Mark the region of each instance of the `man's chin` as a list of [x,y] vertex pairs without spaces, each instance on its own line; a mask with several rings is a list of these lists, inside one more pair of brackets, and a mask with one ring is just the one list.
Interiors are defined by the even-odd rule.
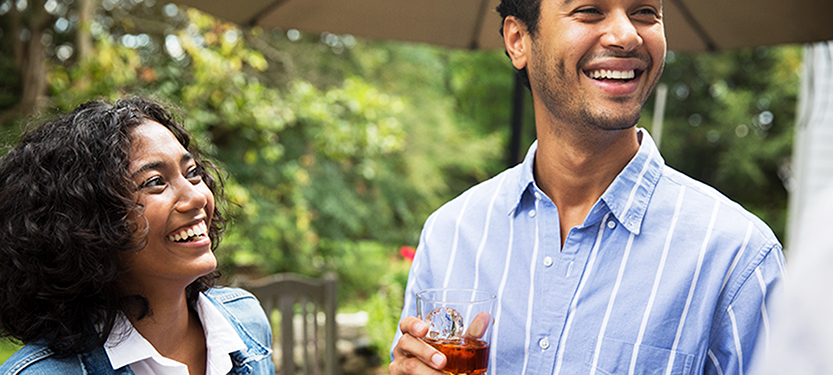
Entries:
[[638,122],[642,112],[637,112],[633,114],[613,114],[609,112],[601,113],[590,113],[586,111],[582,111],[582,116],[585,122],[589,127],[601,130],[615,131],[620,130],[625,130],[634,127]]

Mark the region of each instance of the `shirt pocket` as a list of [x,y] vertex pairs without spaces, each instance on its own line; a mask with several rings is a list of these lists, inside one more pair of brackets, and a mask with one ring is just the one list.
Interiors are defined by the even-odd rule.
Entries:
[[[645,345],[639,345],[633,375],[665,375],[670,361],[673,357],[673,362],[670,375],[687,375],[691,373],[694,355],[662,348]],[[636,344],[610,338],[604,336],[596,365],[596,373],[610,375],[629,374],[631,361]],[[592,369],[598,338],[591,348],[586,364],[587,369]]]

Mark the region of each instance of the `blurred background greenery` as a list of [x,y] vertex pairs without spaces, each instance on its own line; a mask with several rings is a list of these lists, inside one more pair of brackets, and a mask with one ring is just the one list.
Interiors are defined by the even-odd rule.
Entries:
[[[410,260],[399,251],[403,246],[416,248],[422,223],[434,209],[472,185],[494,175],[506,167],[514,73],[503,51],[465,51],[423,45],[358,39],[350,35],[310,35],[293,30],[242,28],[191,9],[156,0],[0,0],[0,144],[12,145],[26,127],[93,99],[115,99],[127,95],[147,95],[180,108],[185,126],[193,132],[204,150],[229,172],[227,189],[234,201],[232,224],[217,254],[226,280],[243,273],[253,276],[289,271],[317,277],[330,271],[338,274],[340,312],[367,311],[372,344],[383,361],[395,332]],[[764,219],[784,242],[791,153],[802,48],[782,45],[708,54],[669,52],[662,82],[669,90],[660,148],[669,165],[713,186]],[[523,150],[535,139],[531,105],[528,99],[524,111]],[[640,125],[652,131],[654,99],[646,104]],[[3,342],[0,352],[7,351],[16,348]]]

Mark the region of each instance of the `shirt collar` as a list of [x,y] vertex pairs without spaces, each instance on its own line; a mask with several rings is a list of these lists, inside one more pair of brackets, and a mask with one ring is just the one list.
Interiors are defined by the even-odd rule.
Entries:
[[[226,374],[233,368],[229,353],[246,350],[246,346],[233,327],[217,308],[204,294],[200,293],[197,301],[196,310],[201,321],[206,336],[207,356],[207,373],[220,374]],[[173,367],[180,363],[164,357],[134,328],[124,315],[120,315],[113,331],[109,336],[104,347],[113,369],[117,369],[141,361],[153,361],[162,366]]]
[[[637,133],[640,140],[640,146],[638,152],[614,180],[591,210],[584,224],[588,225],[599,220],[605,213],[610,212],[629,231],[638,235],[641,229],[641,225],[651,197],[656,186],[661,176],[664,162],[654,141],[645,129],[639,128]],[[521,168],[520,176],[516,189],[511,196],[514,201],[510,206],[510,214],[519,209],[524,194],[529,191],[540,190],[536,185],[533,171],[534,161],[538,144],[537,139],[530,147],[522,164],[515,168]]]

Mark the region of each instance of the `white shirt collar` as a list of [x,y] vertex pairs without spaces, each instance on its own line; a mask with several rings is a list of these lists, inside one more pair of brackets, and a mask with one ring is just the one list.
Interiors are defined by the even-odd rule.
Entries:
[[[127,365],[138,375],[152,374],[161,375],[188,375],[187,367],[183,364],[162,356],[132,325],[122,314],[110,335],[105,345],[105,350],[114,370]],[[231,370],[232,365],[229,353],[247,349],[245,345],[233,327],[208,298],[201,293],[198,298],[196,311],[201,321],[206,336],[207,358],[206,375],[225,375]]]

